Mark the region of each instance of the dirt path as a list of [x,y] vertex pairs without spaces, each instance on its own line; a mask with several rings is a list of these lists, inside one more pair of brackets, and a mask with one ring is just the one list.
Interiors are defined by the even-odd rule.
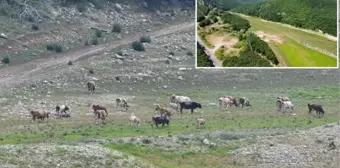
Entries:
[[[68,61],[72,60],[73,62],[86,59],[117,47],[127,45],[131,43],[140,37],[139,35],[134,37],[128,37],[123,39],[119,41],[115,40],[104,43],[96,46],[88,47],[85,46],[65,53],[59,54],[54,53],[51,57],[38,59],[27,63],[15,66],[5,68],[1,69],[0,74],[0,92],[13,87],[20,84],[25,81],[34,76],[34,80],[38,80],[42,78],[49,68],[64,64],[66,66]],[[183,23],[174,25],[146,34],[152,37],[157,37],[165,35],[192,28],[193,30],[195,25],[194,23]],[[36,75],[39,74],[39,76]]]

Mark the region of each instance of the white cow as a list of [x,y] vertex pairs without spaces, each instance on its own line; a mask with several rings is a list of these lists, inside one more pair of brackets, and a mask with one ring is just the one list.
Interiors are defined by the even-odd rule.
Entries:
[[176,103],[169,103],[170,109],[172,109],[176,110],[177,113],[179,109],[179,105]]
[[130,124],[131,126],[135,124],[136,125],[139,127],[141,122],[139,118],[138,117],[133,114],[135,113],[131,113],[130,118],[129,117]]
[[173,94],[174,95],[170,96],[170,103],[174,103],[178,104],[182,102],[191,102],[191,99],[189,97],[185,96],[177,96]]
[[221,97],[218,99],[219,103],[219,108],[226,107],[226,108],[231,107],[234,103],[230,98],[226,97]]
[[284,113],[289,111],[290,109],[291,111],[291,113],[294,109],[294,105],[291,101],[287,101],[277,100],[278,110],[276,111],[282,112]]

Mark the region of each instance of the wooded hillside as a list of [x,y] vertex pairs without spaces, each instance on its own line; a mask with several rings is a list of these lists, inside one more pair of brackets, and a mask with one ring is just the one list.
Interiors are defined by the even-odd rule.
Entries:
[[326,33],[336,36],[337,34],[337,0],[271,0],[273,1],[268,1],[249,4],[239,6],[231,10],[234,12],[242,13],[247,15],[260,17],[267,20],[289,24],[298,27],[310,29],[315,30],[319,29]]

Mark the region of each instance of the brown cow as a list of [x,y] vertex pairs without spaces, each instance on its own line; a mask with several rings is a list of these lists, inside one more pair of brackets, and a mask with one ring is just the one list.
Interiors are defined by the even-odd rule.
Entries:
[[100,105],[93,105],[92,108],[95,114],[97,112],[95,111],[101,110],[105,111],[107,117],[108,113],[105,107],[104,107]]
[[163,116],[168,116],[170,119],[171,113],[172,115],[171,111],[167,110],[169,109],[163,108],[162,108],[158,105],[156,105],[155,110],[161,114],[161,116],[165,115]]
[[87,83],[88,91],[92,94],[94,94],[95,88],[95,82],[93,81],[88,81]]
[[29,111],[32,116],[32,118],[33,120],[38,119],[44,120],[45,118],[49,118],[50,112],[46,112],[45,110],[41,109],[35,110],[29,109]]
[[[98,124],[99,122],[100,119],[104,125],[106,122],[107,113],[106,110],[102,109],[98,109],[94,111],[95,117],[95,124]],[[106,116],[105,114],[106,112]]]

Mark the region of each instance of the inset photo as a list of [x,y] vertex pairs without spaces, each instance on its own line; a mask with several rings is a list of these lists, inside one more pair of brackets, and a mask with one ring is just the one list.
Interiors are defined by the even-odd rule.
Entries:
[[197,50],[196,55],[196,68],[219,67],[229,68],[233,67],[246,68],[256,67],[287,68],[338,68],[337,39],[338,26],[337,13],[337,0],[331,0],[256,0],[197,0],[196,11],[196,45]]

